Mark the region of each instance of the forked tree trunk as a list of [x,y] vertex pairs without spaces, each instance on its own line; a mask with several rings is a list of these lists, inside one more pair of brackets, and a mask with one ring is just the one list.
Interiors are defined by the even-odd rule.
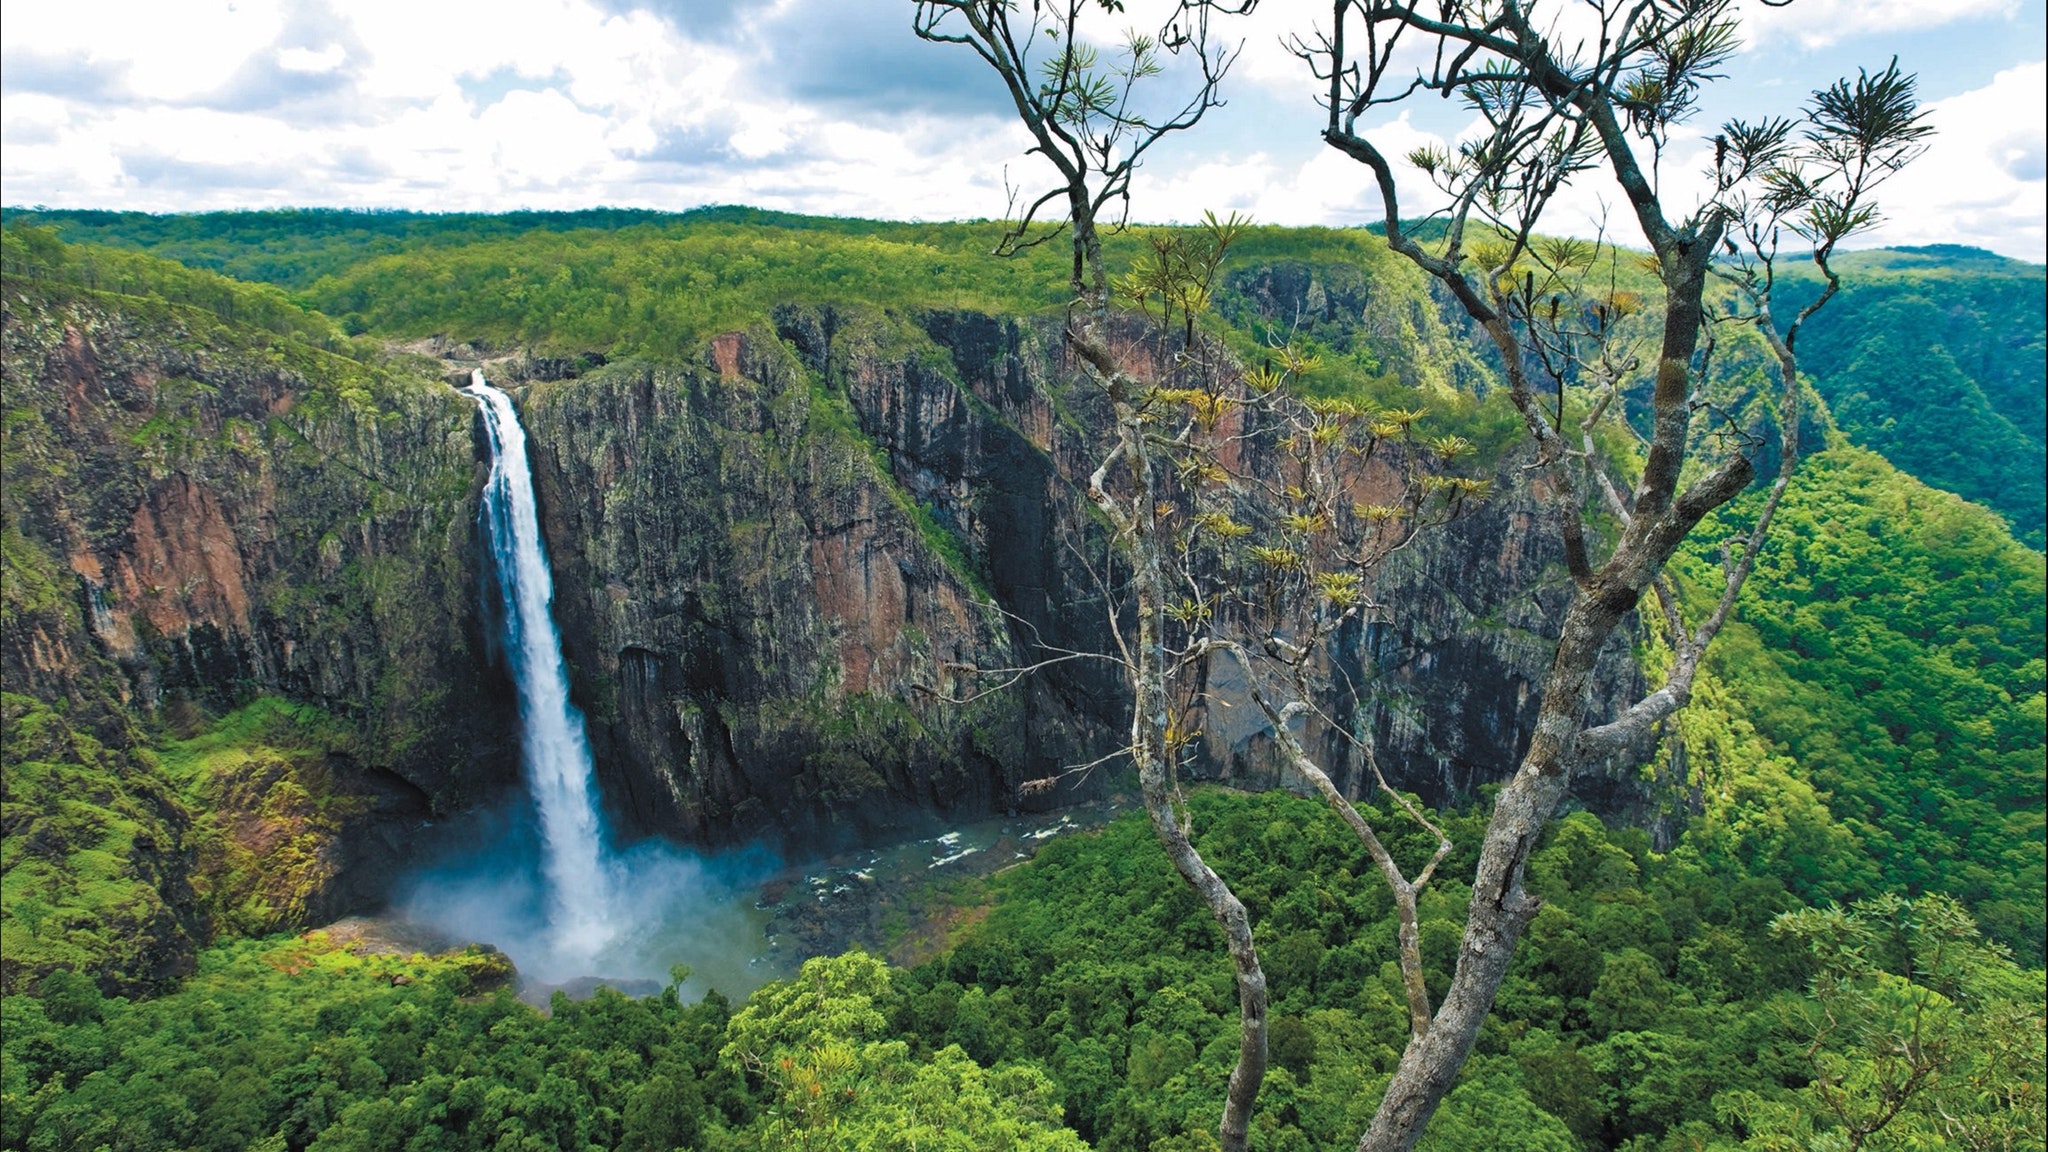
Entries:
[[1564,748],[1581,721],[1591,669],[1602,644],[1634,601],[1616,596],[1604,603],[1582,596],[1567,614],[1565,633],[1546,683],[1547,689],[1529,754],[1499,795],[1483,844],[1462,946],[1451,984],[1426,1034],[1410,1041],[1371,1124],[1359,1143],[1360,1152],[1406,1152],[1411,1149],[1465,1064],[1525,929],[1540,903],[1523,890],[1527,862],[1538,838],[1569,787]]
[[[1450,987],[1426,1034],[1410,1041],[1371,1124],[1358,1143],[1359,1152],[1409,1152],[1463,1068],[1529,922],[1541,904],[1523,888],[1529,855],[1570,786],[1578,739],[1585,728],[1591,676],[1601,650],[1700,518],[1745,488],[1754,470],[1740,457],[1677,496],[1689,424],[1690,363],[1698,345],[1706,257],[1700,253],[1668,273],[1664,336],[1655,381],[1652,444],[1636,494],[1634,513],[1609,561],[1582,579],[1563,622],[1531,742],[1514,775],[1501,790],[1483,842],[1463,941]],[[1710,253],[1715,235],[1700,246]]]

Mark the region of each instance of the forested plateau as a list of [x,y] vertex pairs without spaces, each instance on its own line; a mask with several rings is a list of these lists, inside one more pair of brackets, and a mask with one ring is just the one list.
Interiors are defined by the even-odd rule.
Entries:
[[[1112,760],[1130,708],[1121,676],[1082,659],[993,679],[983,673],[1113,646],[1106,527],[1082,492],[1104,449],[1104,404],[1062,341],[1067,269],[1055,253],[989,258],[998,225],[873,222],[718,209],[475,216],[309,211],[176,216],[8,210],[4,235],[4,524],[0,1143],[9,1148],[724,1148],[1207,1149],[1238,1039],[1224,939],[1134,815],[1045,844],[1014,869],[932,879],[857,935],[868,950],[821,956],[751,996],[599,993],[529,1007],[492,940],[431,955],[376,947],[329,925],[379,908],[433,826],[518,793],[518,724],[486,597],[478,511],[489,451],[474,404],[450,386],[478,367],[514,395],[527,431],[574,698],[586,714],[607,818],[624,836],[803,853],[891,842],[958,819],[1124,799],[1131,783]],[[1804,461],[1689,707],[1653,741],[1586,775],[1531,860],[1531,889],[1544,900],[1466,1072],[1422,1142],[1426,1149],[2042,1148],[2044,1137],[2044,269],[1970,249],[1928,248],[1841,256],[1846,286],[1801,344],[1813,396]],[[1428,978],[1439,993],[1456,958],[1488,797],[1528,742],[1568,575],[1527,481],[1516,417],[1454,311],[1369,230],[1253,228],[1233,250],[1199,334],[1235,373],[1287,341],[1315,357],[1307,394],[1405,414],[1405,440],[1470,445],[1450,469],[1492,489],[1388,562],[1375,596],[1388,610],[1330,645],[1327,694],[1303,732],[1349,795],[1371,796],[1354,732],[1456,846],[1420,910]],[[1285,1151],[1349,1145],[1371,1112],[1407,1037],[1391,900],[1355,838],[1291,776],[1252,709],[1210,708],[1193,743],[1195,837],[1249,906],[1272,988],[1272,1054],[1252,1146]],[[1634,700],[1668,655],[1646,620],[1603,652],[1591,711]],[[1753,520],[1760,491],[1717,512],[1675,566],[1681,596],[1713,597],[1721,543]],[[1717,356],[1713,395],[1756,425],[1768,351],[1735,332]],[[1133,313],[1115,335],[1139,371],[1169,375],[1158,334]],[[1613,273],[1644,295],[1655,285],[1619,253]],[[1420,861],[1434,846],[1419,830],[1392,848]],[[1148,230],[1112,239],[1127,264]]]

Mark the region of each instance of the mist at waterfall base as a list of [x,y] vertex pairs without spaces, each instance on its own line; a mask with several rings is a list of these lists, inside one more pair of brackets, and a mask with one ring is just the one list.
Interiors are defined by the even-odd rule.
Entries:
[[510,398],[476,372],[464,392],[478,404],[492,448],[492,467],[480,506],[491,572],[486,596],[517,694],[524,801],[447,833],[440,861],[401,886],[394,903],[401,917],[447,938],[493,944],[512,958],[528,988],[593,980],[627,984],[664,981],[676,963],[691,966],[697,983],[738,996],[768,978],[762,918],[749,916],[745,889],[773,867],[763,854],[733,856],[715,862],[655,841],[615,851],[603,822],[583,716],[571,701],[567,668],[552,612],[553,585],[530,472],[525,434]]
[[780,861],[763,847],[707,856],[652,839],[606,854],[604,939],[593,948],[587,941],[565,938],[553,922],[540,825],[531,802],[523,798],[437,826],[435,849],[428,864],[399,883],[392,900],[393,914],[447,941],[487,943],[512,958],[528,991],[603,981],[630,993],[648,993],[667,983],[672,965],[683,964],[692,970],[684,991],[693,995],[714,988],[736,1000],[764,982],[787,974],[781,958],[769,952],[765,931],[769,913],[756,907],[760,885],[780,867]]

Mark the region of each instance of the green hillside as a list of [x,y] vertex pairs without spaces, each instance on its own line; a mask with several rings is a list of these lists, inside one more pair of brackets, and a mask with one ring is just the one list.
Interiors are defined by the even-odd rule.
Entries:
[[[2044,475],[2048,475],[2048,417],[2044,417],[2044,395],[2048,395],[2048,347],[2044,347],[2044,273],[2042,267],[1953,246],[1853,254],[1844,261],[1845,291],[1801,339],[1802,363],[1851,442],[1875,450],[1907,473],[1997,511],[2011,524],[2015,535],[2038,551],[2043,547]],[[1795,305],[1811,298],[1810,282],[1789,293]]]
[[[155,216],[143,213],[7,210],[10,225],[43,224],[72,241],[148,251],[196,267],[284,287],[354,330],[404,338],[438,333],[560,350],[675,355],[717,330],[744,327],[773,304],[858,299],[907,308],[962,308],[1029,314],[1065,301],[1066,257],[1053,244],[1006,262],[986,258],[999,230],[992,224],[915,224],[816,217],[718,206],[678,214],[612,209],[491,215],[309,210]],[[1996,510],[2037,552],[2044,546],[2048,429],[2043,407],[2048,319],[2048,269],[1969,248],[1936,246],[1849,253],[1839,262],[1849,287],[1803,338],[1803,363],[1850,442],[1878,451],[1909,474]],[[1424,291],[1418,273],[1359,230],[1262,228],[1239,246],[1232,265],[1350,266],[1413,295]],[[1413,357],[1411,342],[1382,340],[1367,363],[1413,374],[1432,357]],[[1786,302],[1796,308],[1818,289],[1808,270],[1793,267]],[[1112,262],[1131,259],[1143,228],[1111,240]]]
[[[2040,555],[2018,544],[1984,510],[1913,480],[1868,451],[1838,448],[1808,461],[1785,503],[1732,625],[1710,657],[1721,686],[1693,719],[1703,786],[1728,804],[1708,803],[1708,821],[1735,826],[1763,815],[1740,810],[1778,792],[1776,819],[1790,819],[1793,789],[1756,778],[1786,769],[1825,803],[1841,850],[1808,850],[1792,858],[1724,844],[1752,869],[1769,872],[1809,903],[1900,893],[1943,892],[1967,903],[1988,932],[2036,966],[2042,962],[2044,927],[2044,640],[2048,596]],[[1694,539],[1718,541],[1742,523],[1747,506],[1737,502]],[[1709,546],[1698,544],[1691,573],[1706,587],[1718,587]]]

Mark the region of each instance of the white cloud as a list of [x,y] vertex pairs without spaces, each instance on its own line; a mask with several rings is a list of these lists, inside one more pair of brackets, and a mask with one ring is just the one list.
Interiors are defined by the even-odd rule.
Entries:
[[1748,40],[1753,45],[1786,35],[1795,38],[1803,48],[1816,49],[1858,36],[1925,30],[1960,21],[1996,17],[2009,18],[2019,10],[2019,0],[1808,0],[1783,6],[1766,5],[1759,0],[1744,0],[1741,13]]
[[[621,0],[102,0],[10,6],[0,39],[13,66],[0,132],[8,202],[176,210],[297,204],[488,210],[621,204],[675,209],[716,202],[886,217],[953,218],[1002,214],[1006,179],[1028,196],[1045,186],[1044,160],[1025,155],[1023,131],[999,108],[997,85],[960,49],[911,41],[907,12],[829,0],[789,0],[700,11],[700,0],[671,5],[668,19]],[[1280,37],[1307,28],[1301,7],[1274,3],[1223,30],[1245,41],[1227,107],[1196,131],[1161,145],[1138,180],[1138,218],[1191,220],[1207,209],[1247,211],[1267,223],[1361,224],[1381,215],[1370,172],[1319,143],[1313,85]],[[1901,178],[1887,240],[1954,239],[2039,257],[2042,81],[2037,65],[1940,105],[1938,150],[1921,167],[1951,176]],[[1376,129],[1391,157],[1457,136],[1470,114],[1430,101]],[[2006,12],[2011,0],[1863,0],[1864,27],[1915,27],[1951,14]],[[1587,231],[1614,194],[1594,179],[1558,206],[1557,226]],[[1398,175],[1406,215],[1435,206],[1434,191],[1402,162]],[[1789,12],[1842,12],[1842,0],[1806,0]],[[785,35],[806,28],[835,39],[805,48]],[[1829,23],[1782,24],[1788,36]]]
[[2044,233],[2043,208],[2048,202],[2048,180],[2044,180],[2044,153],[2048,153],[2048,62],[2038,61],[1998,73],[1988,85],[1929,105],[1928,114],[1936,132],[1927,154],[1881,189],[1878,195],[1888,221],[1863,242],[1870,244],[1964,243],[2035,261],[2048,260],[2048,233]]
[[71,124],[72,118],[70,105],[62,100],[45,94],[29,92],[10,96],[0,108],[0,133],[13,146],[30,146],[55,143],[60,132]]
[[287,71],[310,73],[327,73],[337,69],[347,60],[347,52],[341,45],[331,44],[319,50],[293,47],[278,51],[277,60],[280,67]]

